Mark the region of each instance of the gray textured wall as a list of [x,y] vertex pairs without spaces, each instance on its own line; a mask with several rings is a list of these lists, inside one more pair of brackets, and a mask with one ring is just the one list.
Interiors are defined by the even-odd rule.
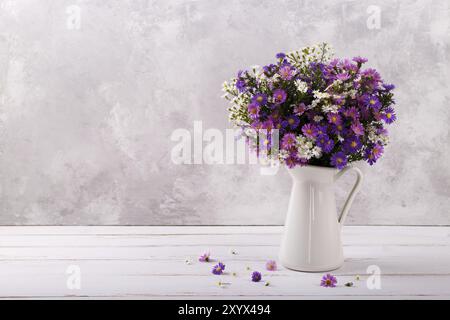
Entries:
[[[203,120],[203,126],[224,129],[228,126],[226,104],[220,97],[221,83],[244,66],[268,63],[276,52],[291,50],[321,41],[332,43],[338,56],[367,55],[371,66],[378,68],[384,77],[397,85],[397,107],[399,120],[392,132],[392,142],[380,164],[366,170],[365,184],[350,213],[349,222],[357,224],[450,224],[450,144],[449,1],[439,1],[264,1],[172,0],[168,1],[114,0],[0,0],[0,224],[278,224],[283,222],[291,183],[285,170],[276,176],[261,176],[257,168],[239,165],[220,165],[176,166],[170,162],[171,134],[175,128],[192,128],[194,120]],[[348,190],[351,176],[338,185]],[[377,7],[380,11],[379,27],[376,18]],[[338,190],[339,200],[345,192]],[[81,19],[76,19],[77,9]]]

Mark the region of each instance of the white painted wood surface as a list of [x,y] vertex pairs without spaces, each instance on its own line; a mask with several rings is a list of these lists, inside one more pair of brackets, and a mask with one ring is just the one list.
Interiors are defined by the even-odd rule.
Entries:
[[[217,227],[0,227],[0,298],[85,298],[178,299],[217,298],[297,299],[334,298],[338,299],[359,298],[404,298],[408,299],[425,298],[450,298],[450,227],[367,227],[353,226],[345,227],[343,237],[346,262],[343,268],[332,272],[338,279],[338,288],[323,288],[319,286],[322,274],[304,273],[287,270],[279,265],[279,271],[271,272],[265,270],[266,259],[277,259],[282,227]],[[377,265],[381,270],[381,289],[370,290],[365,283],[369,275],[365,272],[370,265]],[[70,289],[66,283],[74,278],[66,272],[70,266],[80,267],[81,289]],[[212,275],[211,268],[218,259],[226,264],[226,273],[221,276]],[[198,262],[197,257],[205,251],[210,251],[214,261],[209,263]],[[263,273],[263,281],[259,283],[250,282],[250,276],[253,269]],[[355,287],[345,287],[344,282],[352,281]],[[222,287],[217,286],[218,281],[230,283]],[[192,260],[192,264],[185,264],[187,258]],[[355,280],[355,275],[360,275],[361,281]],[[264,281],[270,281],[270,286],[264,286]],[[235,250],[238,254],[231,254],[231,250]]]

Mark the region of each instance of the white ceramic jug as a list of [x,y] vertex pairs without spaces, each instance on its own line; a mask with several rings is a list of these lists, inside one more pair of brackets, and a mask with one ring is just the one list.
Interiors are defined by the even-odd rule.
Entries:
[[[280,251],[280,260],[283,266],[299,271],[316,272],[333,270],[341,267],[344,261],[341,237],[341,228],[355,196],[359,190],[363,179],[363,173],[355,166],[349,166],[339,171],[333,168],[313,166],[307,166],[288,169],[293,179],[293,185],[286,220],[284,234]],[[347,199],[339,216],[337,214],[333,183],[349,170],[354,170],[357,174],[357,180]]]

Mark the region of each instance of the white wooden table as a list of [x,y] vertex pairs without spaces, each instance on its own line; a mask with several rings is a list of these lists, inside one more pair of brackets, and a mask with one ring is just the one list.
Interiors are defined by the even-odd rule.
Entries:
[[[347,260],[343,268],[332,272],[338,279],[338,288],[323,288],[319,286],[322,274],[294,272],[279,266],[279,271],[271,272],[265,270],[265,262],[269,259],[277,259],[278,249],[282,227],[240,227],[0,227],[0,298],[85,298],[180,299],[255,298],[259,299],[372,298],[450,298],[450,227],[344,227],[344,252]],[[226,263],[226,274],[217,277],[210,272],[215,262],[201,263],[197,258],[203,251],[210,251],[212,258]],[[369,275],[365,272],[370,265],[377,265],[381,271],[381,289],[369,289],[366,282]],[[257,270],[263,273],[263,281],[256,283],[250,281],[251,270]],[[354,287],[345,287],[344,282],[354,282]],[[218,280],[229,284],[221,286],[217,285]],[[360,281],[355,280],[355,275],[360,275]],[[186,263],[186,259],[192,260],[191,264]],[[265,281],[270,282],[269,286],[264,285]]]

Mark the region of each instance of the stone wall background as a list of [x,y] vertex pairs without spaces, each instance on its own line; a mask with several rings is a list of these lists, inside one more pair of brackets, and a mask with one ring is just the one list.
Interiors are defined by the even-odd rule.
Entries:
[[[261,176],[257,167],[241,165],[215,165],[177,166],[170,161],[171,133],[178,128],[192,129],[194,120],[203,120],[203,128],[228,128],[226,104],[221,98],[221,84],[239,69],[251,65],[268,63],[278,51],[288,51],[323,41],[333,43],[337,56],[348,57],[359,55],[368,57],[370,66],[377,68],[385,79],[396,84],[398,123],[391,131],[392,142],[383,159],[375,167],[367,168],[364,186],[351,211],[348,221],[353,224],[450,224],[450,95],[449,2],[427,0],[341,1],[293,0],[271,1],[168,0],[160,1],[128,0],[0,0],[0,225],[94,225],[283,224],[289,195],[290,179],[284,170],[275,176]],[[339,184],[338,197],[341,201],[352,180],[350,175]],[[380,24],[373,21],[379,10]]]

